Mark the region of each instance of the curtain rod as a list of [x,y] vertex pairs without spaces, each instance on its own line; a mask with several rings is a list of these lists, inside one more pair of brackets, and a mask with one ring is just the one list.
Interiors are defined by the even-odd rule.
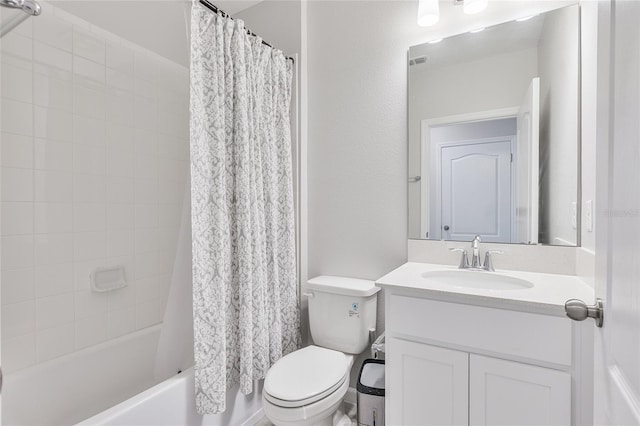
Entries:
[[[223,17],[227,17],[233,20],[235,19],[227,13],[220,9],[208,0],[199,0],[199,3],[215,13],[220,13]],[[245,27],[247,33],[252,36],[258,37],[257,35],[247,28]],[[267,46],[273,48],[271,44],[263,40],[262,39],[262,44]],[[292,57],[285,56],[286,59],[295,62],[294,58]]]

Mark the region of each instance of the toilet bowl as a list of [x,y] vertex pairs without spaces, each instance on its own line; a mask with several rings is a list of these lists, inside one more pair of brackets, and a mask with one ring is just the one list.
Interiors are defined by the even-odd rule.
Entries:
[[302,426],[332,426],[334,414],[340,406],[348,389],[350,373],[354,357],[337,351],[316,346],[309,346],[283,357],[268,372],[263,391],[263,408],[266,416],[277,426],[293,425]]
[[315,344],[290,353],[276,362],[267,373],[262,394],[263,409],[267,418],[277,426],[336,426],[350,423],[347,417],[339,410],[349,387],[350,374],[356,354],[360,353],[369,345],[369,336],[375,329],[377,298],[378,289],[372,281],[344,277],[322,276],[308,281],[309,319],[311,334]]

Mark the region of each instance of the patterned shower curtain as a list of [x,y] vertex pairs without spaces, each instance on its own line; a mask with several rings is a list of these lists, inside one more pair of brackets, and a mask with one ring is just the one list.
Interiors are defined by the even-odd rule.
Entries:
[[254,380],[264,378],[269,367],[282,356],[298,348],[300,344],[299,311],[297,292],[290,116],[292,65],[280,51],[262,44],[260,38],[248,35],[241,20],[232,20],[210,11],[195,1],[192,8],[191,23],[191,190],[192,216],[193,296],[196,396],[198,413],[211,414],[225,411],[225,391],[238,383],[242,393],[251,393]]

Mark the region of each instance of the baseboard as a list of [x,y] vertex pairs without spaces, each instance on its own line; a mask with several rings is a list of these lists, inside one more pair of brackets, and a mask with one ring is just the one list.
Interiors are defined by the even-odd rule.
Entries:
[[253,426],[264,417],[264,412],[263,408],[260,408],[245,421],[239,426]]
[[355,388],[349,387],[345,396],[344,402],[355,405],[357,404],[357,392]]

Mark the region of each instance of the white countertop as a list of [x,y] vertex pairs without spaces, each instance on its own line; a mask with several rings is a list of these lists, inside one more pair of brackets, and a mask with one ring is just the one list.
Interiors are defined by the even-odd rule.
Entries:
[[511,290],[496,290],[460,287],[442,284],[423,278],[420,274],[430,271],[448,271],[457,270],[457,266],[441,265],[424,263],[408,262],[375,281],[377,285],[381,287],[410,293],[416,296],[452,302],[484,306],[496,308],[523,311],[543,314],[564,316],[564,303],[570,299],[580,299],[589,304],[593,304],[595,300],[594,290],[580,279],[574,276],[528,272],[500,270],[494,272],[480,271],[475,271],[471,273],[486,274],[499,274],[529,281],[535,285],[531,288]]

